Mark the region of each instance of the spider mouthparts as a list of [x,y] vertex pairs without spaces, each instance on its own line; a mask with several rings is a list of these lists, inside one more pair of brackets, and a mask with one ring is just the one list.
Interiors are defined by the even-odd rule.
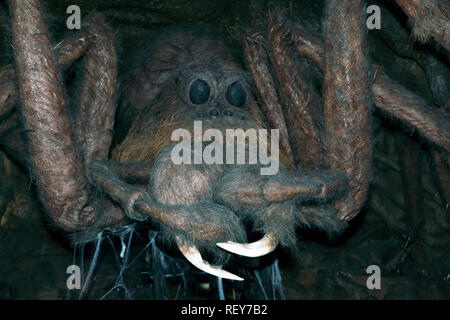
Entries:
[[237,254],[248,257],[258,257],[263,256],[270,253],[275,250],[278,244],[278,240],[274,236],[273,231],[268,231],[264,236],[264,237],[257,241],[252,243],[247,243],[243,244],[230,241],[222,243],[217,243],[216,245],[223,249],[232,253]]
[[190,262],[196,267],[201,270],[212,275],[222,278],[232,280],[243,281],[244,279],[238,276],[220,268],[221,267],[211,265],[203,259],[198,249],[194,245],[189,245],[182,240],[178,237],[176,237],[177,244],[181,252],[186,258]]

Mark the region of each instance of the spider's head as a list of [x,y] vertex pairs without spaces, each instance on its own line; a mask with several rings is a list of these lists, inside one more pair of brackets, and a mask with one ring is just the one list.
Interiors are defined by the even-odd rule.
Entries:
[[179,100],[175,110],[183,114],[184,123],[187,128],[191,127],[194,121],[201,121],[204,130],[212,128],[221,130],[225,135],[225,130],[238,128],[247,129],[261,127],[261,122],[259,116],[255,119],[256,114],[252,114],[252,104],[255,103],[251,95],[249,82],[246,74],[241,71],[235,70],[227,70],[220,64],[213,68],[209,66],[179,72],[174,79]]
[[116,152],[120,150],[122,160],[153,161],[163,148],[173,143],[171,139],[172,132],[178,129],[185,129],[194,134],[194,122],[201,121],[203,132],[209,129],[219,129],[225,137],[227,129],[256,129],[265,127],[255,98],[252,93],[250,76],[246,72],[234,47],[219,36],[215,36],[195,28],[191,32],[177,28],[162,34],[145,53],[145,57],[131,77],[125,91],[125,103],[119,110],[119,121],[128,121],[131,127],[123,144]]

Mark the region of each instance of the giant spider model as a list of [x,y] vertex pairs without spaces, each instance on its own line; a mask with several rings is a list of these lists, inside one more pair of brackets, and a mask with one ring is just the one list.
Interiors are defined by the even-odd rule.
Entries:
[[[94,233],[104,228],[121,226],[132,220],[152,220],[160,223],[166,237],[176,243],[187,259],[202,270],[221,277],[239,280],[240,278],[203,260],[198,250],[209,252],[216,263],[224,263],[229,256],[224,250],[252,257],[268,254],[280,243],[287,246],[295,245],[295,228],[299,225],[320,228],[330,233],[342,232],[347,222],[358,214],[366,198],[371,170],[372,142],[370,122],[372,101],[380,109],[410,124],[431,141],[446,150],[450,151],[450,133],[448,120],[416,96],[390,79],[379,67],[368,65],[365,49],[365,12],[361,0],[327,0],[325,41],[280,15],[270,21],[266,33],[247,30],[241,37],[246,70],[225,40],[194,27],[190,29],[174,28],[160,34],[140,56],[138,62],[123,79],[121,101],[116,115],[118,78],[113,33],[100,15],[94,15],[84,22],[84,31],[52,48],[41,1],[10,0],[10,6],[15,68],[7,66],[1,70],[0,129],[2,147],[15,159],[23,164],[26,158],[42,203],[55,225],[71,234],[74,239]],[[171,133],[178,128],[192,129],[193,121],[202,121],[203,129],[256,128],[270,127],[280,129],[281,171],[273,176],[259,175],[259,165],[174,164],[170,157]],[[85,70],[78,106],[72,117],[67,106],[59,70],[85,54]],[[257,242],[246,244],[246,231],[242,221],[248,221],[265,236]],[[305,71],[323,78],[321,97],[309,81]],[[17,83],[20,100],[20,116],[13,110]],[[110,153],[114,129],[121,138]],[[449,39],[439,35],[435,37],[448,49]],[[24,138],[19,133],[19,118],[23,120]]]

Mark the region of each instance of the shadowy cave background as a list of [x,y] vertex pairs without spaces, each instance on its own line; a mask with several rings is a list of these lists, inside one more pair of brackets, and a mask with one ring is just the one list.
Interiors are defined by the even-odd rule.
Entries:
[[[220,282],[214,277],[197,272],[176,252],[160,252],[156,233],[145,229],[123,230],[117,236],[106,230],[99,253],[97,266],[89,276],[89,266],[97,243],[80,244],[74,251],[61,234],[46,222],[29,176],[0,150],[0,299],[72,299],[80,297],[80,290],[68,292],[66,268],[74,262],[83,265],[84,280],[90,277],[90,285],[82,291],[82,298],[95,299],[103,298],[166,299],[182,298],[209,299],[283,298],[294,299],[450,299],[450,216],[448,206],[450,195],[450,158],[407,126],[375,110],[373,114],[373,133],[375,141],[371,185],[366,205],[344,236],[334,241],[315,231],[298,230],[298,247],[290,252],[278,249],[275,254],[263,259],[257,270],[242,283]],[[55,0],[45,2],[55,44],[76,31],[66,29],[66,8],[74,3],[82,9],[82,18],[94,11],[102,12],[117,33],[117,45],[121,61],[165,26],[186,23],[215,24],[232,34],[244,26],[263,27],[274,7],[287,8],[300,23],[318,32],[322,30],[324,1],[310,0],[289,1],[251,0],[152,0],[105,0],[93,1]],[[372,62],[381,65],[391,77],[427,101],[430,106],[450,111],[449,70],[449,53],[441,49],[432,39],[425,45],[411,39],[411,27],[407,17],[392,0],[368,0],[367,4],[375,4],[381,7],[381,30],[369,30],[368,35],[369,57]],[[0,2],[0,67],[12,62],[7,3]],[[381,269],[381,290],[368,290],[366,267],[377,264]],[[73,94],[78,74],[76,62],[65,74],[69,97]],[[279,282],[275,257],[279,267],[282,287]],[[128,251],[120,258],[122,247]],[[122,73],[128,66],[121,65]]]

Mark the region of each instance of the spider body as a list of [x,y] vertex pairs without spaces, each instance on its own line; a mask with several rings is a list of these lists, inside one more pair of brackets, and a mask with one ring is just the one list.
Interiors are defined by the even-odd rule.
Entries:
[[[201,240],[196,245],[214,248],[216,242],[230,240],[244,242],[246,238],[242,220],[247,217],[255,221],[255,228],[267,232],[277,229],[277,238],[285,244],[294,245],[298,214],[294,195],[288,196],[278,204],[280,221],[269,223],[270,227],[264,224],[265,211],[276,211],[275,207],[269,209],[270,201],[258,194],[271,178],[257,176],[257,165],[201,164],[174,164],[171,155],[173,148],[172,133],[181,127],[195,136],[194,122],[201,122],[202,130],[215,129],[221,132],[222,138],[227,136],[227,130],[239,129],[243,130],[264,128],[264,122],[251,86],[250,77],[241,62],[224,40],[215,33],[206,33],[195,27],[187,28],[174,28],[162,33],[152,42],[135,70],[131,72],[132,78],[139,80],[126,87],[121,108],[128,107],[126,111],[117,111],[126,119],[133,119],[124,139],[112,152],[113,159],[120,162],[136,161],[154,163],[148,191],[155,200],[163,204],[175,206],[185,205],[191,213],[189,219],[191,223],[204,224],[204,214],[214,218],[214,224],[227,225],[225,229],[211,228],[198,228],[192,231],[190,241]],[[145,92],[138,90],[156,82],[160,87],[149,91],[154,93],[144,100]],[[346,225],[335,218],[330,228],[334,231],[342,229]],[[223,251],[215,249],[215,256],[223,263]],[[325,193],[342,195],[345,191],[345,186],[338,190]],[[286,180],[287,170],[282,167],[282,173],[277,178]],[[293,167],[286,155],[281,156],[287,166]],[[227,148],[224,144],[222,151],[225,161]],[[327,217],[331,222],[333,213],[327,211]],[[304,180],[312,177],[298,173]],[[192,147],[192,159],[196,158]],[[282,212],[286,212],[284,222]],[[252,198],[243,200],[247,196]]]
[[[151,219],[160,223],[167,238],[177,245],[188,260],[201,269],[217,276],[238,280],[242,279],[204,261],[197,249],[211,251],[216,262],[223,263],[229,259],[223,250],[254,257],[272,252],[278,243],[290,247],[295,246],[297,225],[319,228],[331,234],[341,233],[349,220],[358,214],[366,198],[370,178],[372,141],[370,126],[370,96],[377,107],[409,123],[425,136],[448,151],[450,143],[449,124],[412,94],[392,81],[380,71],[371,85],[369,79],[375,69],[367,64],[363,2],[350,0],[327,2],[325,42],[310,34],[288,19],[280,16],[269,22],[266,33],[248,30],[241,36],[241,48],[210,32],[193,29],[174,28],[159,35],[144,52],[122,80],[122,96],[117,110],[118,68],[113,33],[100,14],[86,20],[84,32],[52,48],[41,1],[10,0],[10,7],[16,72],[7,68],[1,74],[7,83],[17,81],[26,145],[19,134],[15,140],[2,141],[2,146],[22,164],[26,156],[43,206],[55,225],[69,233],[74,239],[128,223],[132,220],[144,221]],[[216,129],[225,137],[228,129],[278,129],[280,136],[280,171],[275,175],[260,175],[261,164],[237,165],[208,163],[176,164],[171,156],[173,145],[172,133],[179,128],[195,134],[194,121],[201,121],[203,130]],[[65,67],[82,54],[86,55],[78,108],[72,116],[68,110],[58,68]],[[323,69],[323,85],[321,94],[312,87],[302,71]],[[261,240],[250,244],[241,244],[247,239],[243,220],[250,221],[255,230],[265,234]],[[0,130],[12,129],[21,119],[17,115],[9,117]],[[11,99],[4,99],[0,107],[1,115],[9,115],[12,107]],[[297,63],[292,52],[302,55],[313,69]],[[13,96],[16,88],[7,86]]]

